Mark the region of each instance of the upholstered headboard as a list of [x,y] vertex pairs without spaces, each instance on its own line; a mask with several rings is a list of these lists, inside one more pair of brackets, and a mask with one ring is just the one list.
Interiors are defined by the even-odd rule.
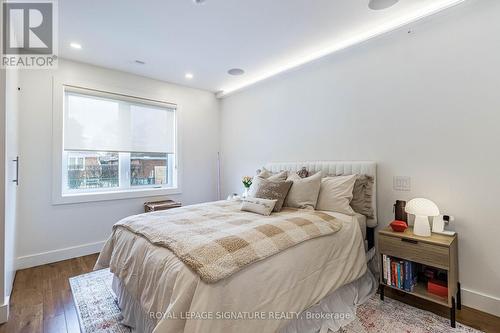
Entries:
[[305,167],[308,171],[313,173],[321,171],[323,176],[332,175],[341,175],[362,174],[372,176],[374,180],[374,183],[372,197],[372,204],[374,211],[374,219],[367,220],[367,226],[373,228],[377,226],[377,192],[376,187],[377,183],[376,172],[376,163],[368,161],[307,161],[303,162],[274,162],[266,164],[265,167],[272,172],[278,172],[283,170],[292,171],[297,171]]

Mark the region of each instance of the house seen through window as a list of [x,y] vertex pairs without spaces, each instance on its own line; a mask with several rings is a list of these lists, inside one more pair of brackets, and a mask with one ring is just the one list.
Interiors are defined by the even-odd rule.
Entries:
[[175,106],[168,104],[104,93],[98,93],[75,88],[65,90],[64,117],[63,185],[63,194],[91,192],[122,191],[153,188],[174,188],[176,184],[175,141]]

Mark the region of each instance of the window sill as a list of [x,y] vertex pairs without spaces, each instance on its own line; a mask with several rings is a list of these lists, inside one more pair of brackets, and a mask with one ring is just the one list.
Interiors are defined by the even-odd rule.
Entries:
[[60,194],[53,197],[53,205],[57,205],[81,203],[114,200],[118,200],[148,197],[177,194],[181,194],[181,190],[178,186],[177,188],[153,188],[132,190],[101,192],[70,194]]

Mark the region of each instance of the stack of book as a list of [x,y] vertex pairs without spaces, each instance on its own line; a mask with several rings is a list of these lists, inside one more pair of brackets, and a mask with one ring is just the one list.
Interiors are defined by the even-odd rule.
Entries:
[[390,286],[410,292],[413,291],[414,286],[417,284],[417,268],[415,263],[407,260],[403,260],[385,255],[383,255],[383,280],[385,284]]

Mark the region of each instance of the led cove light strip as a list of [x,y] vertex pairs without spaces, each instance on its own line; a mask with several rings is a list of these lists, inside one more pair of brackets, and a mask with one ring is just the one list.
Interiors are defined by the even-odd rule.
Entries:
[[220,90],[216,95],[219,99],[232,93],[284,72],[331,54],[369,40],[373,38],[397,29],[401,27],[437,13],[466,1],[467,0],[446,0],[429,6],[421,10],[393,20],[388,23],[374,29],[363,32],[358,35],[336,43],[330,47],[301,58],[291,59],[281,65],[248,80],[235,85]]

